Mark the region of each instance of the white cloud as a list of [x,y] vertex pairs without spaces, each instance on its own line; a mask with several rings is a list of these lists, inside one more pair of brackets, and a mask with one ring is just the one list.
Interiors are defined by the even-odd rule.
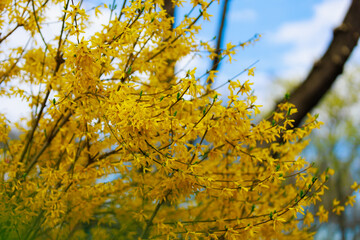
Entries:
[[292,46],[290,51],[286,52],[282,57],[283,63],[286,68],[284,75],[288,77],[295,76],[300,77],[304,77],[304,75],[315,59],[319,58],[326,48],[332,36],[332,29],[340,24],[349,6],[350,0],[326,0],[319,4],[315,5],[314,4],[313,15],[308,19],[295,22],[285,23],[270,37],[272,41],[278,44],[289,44]]
[[274,85],[272,81],[270,81],[271,77],[267,73],[260,71],[255,70],[255,74],[253,78],[250,78],[250,81],[254,83],[253,88],[254,89],[255,89],[254,95],[258,97],[258,98],[256,102],[257,105],[261,105],[260,112],[265,113],[273,109],[275,102],[273,101],[278,99],[282,96],[283,92],[277,88],[275,92],[274,89]]
[[[203,61],[201,56],[191,53],[193,54],[189,54],[186,56],[182,57],[176,65],[176,70],[177,76],[181,78],[185,77],[188,70],[192,70],[194,67],[195,66],[197,67],[197,71],[195,71],[199,74],[202,71],[204,71],[201,66]],[[199,67],[201,68],[199,71]]]
[[242,9],[240,10],[232,10],[230,13],[229,18],[229,22],[249,22],[254,21],[256,20],[258,16],[256,11],[252,9]]

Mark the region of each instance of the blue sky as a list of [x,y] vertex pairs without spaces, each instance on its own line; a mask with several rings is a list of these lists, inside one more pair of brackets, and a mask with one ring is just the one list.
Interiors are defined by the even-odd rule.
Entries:
[[[258,104],[264,105],[265,110],[272,106],[274,97],[282,96],[283,92],[272,85],[275,78],[296,79],[300,80],[304,78],[315,60],[319,58],[326,49],[332,37],[332,29],[340,24],[350,4],[350,0],[303,0],[299,1],[291,0],[230,0],[224,43],[231,42],[235,44],[245,41],[256,34],[262,34],[261,40],[243,50],[239,49],[235,57],[237,61],[230,64],[226,63],[221,65],[218,83],[224,82],[254,62],[260,60],[256,65],[255,77],[250,80],[254,82],[255,95],[259,97]],[[220,16],[220,7],[216,4],[210,7],[209,13],[214,16],[211,23],[203,22],[203,29],[200,33],[200,39],[207,40],[216,35]],[[360,62],[360,51],[356,49],[348,66]],[[210,63],[204,64],[202,58],[199,69],[209,68]],[[246,80],[248,76],[242,75],[239,80]],[[183,12],[178,12],[181,17]]]

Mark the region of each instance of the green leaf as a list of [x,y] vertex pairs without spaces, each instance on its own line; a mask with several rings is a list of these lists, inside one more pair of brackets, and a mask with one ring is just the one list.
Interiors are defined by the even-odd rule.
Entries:
[[279,171],[280,167],[280,165],[279,163],[276,167],[276,171]]
[[290,94],[288,93],[286,93],[284,97],[287,102],[290,98]]
[[300,197],[301,199],[304,195],[304,193],[302,189],[300,192]]
[[272,126],[275,126],[276,123],[274,119],[272,121]]
[[254,212],[255,208],[255,206],[257,205],[253,204],[251,209],[251,213]]
[[164,96],[161,96],[160,99],[160,103],[164,98]]
[[291,106],[288,110],[287,115],[289,116],[291,112],[291,108],[292,110]]

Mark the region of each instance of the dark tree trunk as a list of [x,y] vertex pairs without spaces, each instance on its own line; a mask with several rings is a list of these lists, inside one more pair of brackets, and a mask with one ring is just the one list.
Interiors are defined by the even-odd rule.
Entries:
[[[166,64],[165,69],[166,69],[164,73],[160,79],[161,82],[165,82],[169,84],[171,84],[175,78],[174,77],[176,60],[170,58],[166,60]],[[172,0],[164,0],[163,8],[166,12],[167,14],[167,18],[174,18],[174,22],[169,26],[169,29],[172,31],[174,29],[175,17],[175,6]]]
[[176,16],[175,15],[175,7],[172,1],[170,0],[165,0],[164,3],[163,7],[164,9],[165,11],[166,9],[167,15],[168,18]]
[[357,44],[360,33],[360,0],[353,0],[349,9],[341,25],[334,29],[332,42],[330,44],[326,52],[319,61],[315,62],[305,81],[290,94],[289,102],[294,103],[298,110],[297,114],[292,114],[291,118],[295,120],[294,127],[299,126],[301,121],[318,103],[327,92],[340,74],[342,74],[344,66],[350,55]]

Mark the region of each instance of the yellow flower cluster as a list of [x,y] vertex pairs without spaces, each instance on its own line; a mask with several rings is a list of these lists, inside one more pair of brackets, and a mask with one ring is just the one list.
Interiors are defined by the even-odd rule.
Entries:
[[[309,239],[315,233],[308,231],[315,218],[306,208],[319,200],[324,191],[328,173],[321,174],[298,155],[309,142],[303,139],[320,124],[313,116],[300,128],[288,130],[287,126],[293,124],[289,116],[296,112],[295,106],[285,102],[279,106],[282,111],[274,114],[272,122],[266,120],[256,123],[253,118],[260,112],[251,91],[251,82],[229,81],[229,102],[223,105],[218,92],[203,87],[193,68],[180,78],[169,67],[170,60],[175,62],[199,48],[195,36],[200,27],[197,23],[200,18],[208,19],[207,8],[215,1],[191,0],[193,8],[201,11],[190,11],[179,24],[172,29],[173,19],[167,17],[162,0],[132,1],[122,7],[100,31],[91,36],[86,36],[92,11],[85,11],[81,1],[68,1],[17,0],[1,2],[1,21],[9,21],[8,37],[15,28],[23,27],[32,34],[33,48],[12,49],[8,60],[0,62],[1,95],[10,97],[17,94],[29,103],[33,114],[26,127],[17,127],[22,133],[18,139],[9,139],[9,125],[4,116],[0,118],[1,137],[0,178],[0,234],[7,239],[88,239],[163,239]],[[61,31],[49,42],[39,45],[34,44],[41,36],[42,16],[49,7],[49,1],[64,9],[60,19]],[[235,51],[235,46],[229,43],[223,54],[231,57]],[[327,213],[321,206],[317,215],[321,221],[327,221]],[[93,12],[105,14],[106,8],[100,6]],[[14,81],[20,81],[25,88],[15,87]],[[215,78],[215,71],[209,73],[209,78]],[[247,73],[254,76],[254,67]],[[115,6],[109,6],[113,14]],[[298,227],[303,220],[304,228]]]

